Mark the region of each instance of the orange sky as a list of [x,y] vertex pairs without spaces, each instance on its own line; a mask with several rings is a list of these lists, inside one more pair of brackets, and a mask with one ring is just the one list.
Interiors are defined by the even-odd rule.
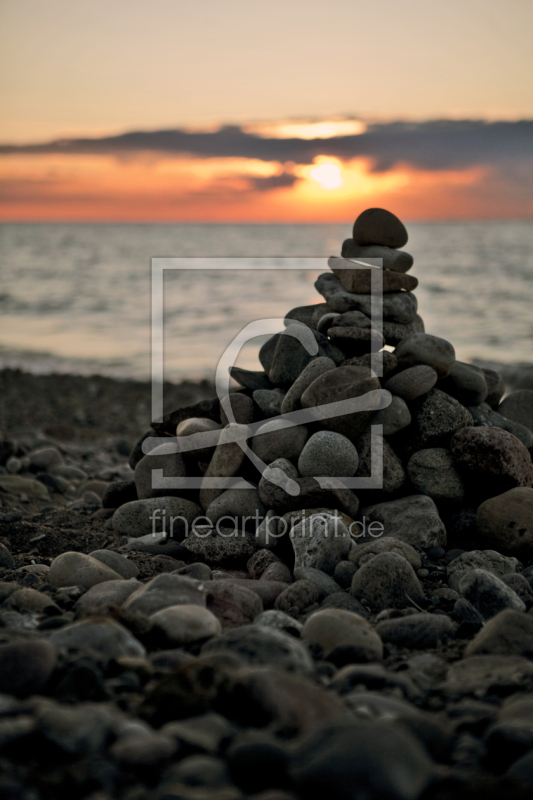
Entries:
[[[520,128],[520,120],[533,120],[532,0],[448,0],[447,4],[417,0],[269,0],[265,5],[242,0],[206,0],[192,4],[187,0],[97,0],[79,4],[68,0],[0,0],[0,218],[4,220],[346,222],[361,205],[389,207],[407,220],[526,218],[533,217],[533,129]],[[213,151],[206,152],[203,142],[167,151],[155,141],[161,132],[221,131],[228,124],[237,132],[227,153],[223,135]],[[155,145],[131,149],[114,146],[112,137],[134,131],[153,132]],[[509,121],[509,129],[498,134],[483,128],[483,121]],[[329,145],[334,137],[353,137],[339,154]],[[439,121],[462,122],[463,128],[440,131]],[[359,149],[357,138],[373,125],[378,127]],[[281,152],[274,145],[280,137],[297,143]],[[265,138],[265,151],[245,138],[250,134]],[[73,143],[70,153],[60,152],[63,138]],[[302,140],[314,143],[304,154],[296,144]],[[395,120],[413,125],[396,131]],[[109,143],[99,150],[90,141]]]

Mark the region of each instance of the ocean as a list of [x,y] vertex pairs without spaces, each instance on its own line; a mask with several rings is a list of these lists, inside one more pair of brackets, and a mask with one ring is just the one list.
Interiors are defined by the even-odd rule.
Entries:
[[[327,271],[327,256],[340,253],[341,242],[350,235],[350,225],[140,224],[17,224],[0,225],[0,367],[17,367],[33,373],[97,374],[146,380],[150,377],[151,257],[231,257],[248,270],[167,272],[164,285],[165,378],[169,380],[213,378],[217,360],[236,335],[252,320],[284,316],[292,307],[323,301],[312,285],[320,272]],[[452,341],[460,360],[533,365],[533,224],[527,221],[408,223],[409,242],[405,249],[415,257],[411,273],[421,281],[416,293],[427,332]],[[317,272],[268,270],[284,256],[316,258]],[[237,365],[258,369],[256,358],[261,339],[244,346]]]

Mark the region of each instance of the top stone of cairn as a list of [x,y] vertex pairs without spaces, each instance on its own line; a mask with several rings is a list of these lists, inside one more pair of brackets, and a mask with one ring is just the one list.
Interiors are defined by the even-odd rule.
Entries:
[[406,229],[400,220],[393,214],[385,209],[371,208],[362,212],[355,221],[353,229],[353,238],[356,244],[361,246],[370,245],[379,245],[394,248],[401,248],[407,243],[408,237]]

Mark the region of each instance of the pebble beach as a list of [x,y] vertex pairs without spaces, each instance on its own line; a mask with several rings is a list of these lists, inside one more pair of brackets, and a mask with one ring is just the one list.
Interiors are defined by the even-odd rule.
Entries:
[[[531,797],[533,782],[533,367],[459,359],[453,341],[435,335],[419,313],[417,290],[424,287],[424,268],[405,250],[409,234],[399,218],[382,209],[366,209],[315,283],[316,299],[285,310],[285,327],[262,345],[254,368],[232,367],[233,391],[219,398],[210,379],[164,384],[164,420],[150,425],[150,384],[139,380],[64,374],[35,375],[12,368],[0,371],[0,791],[9,800],[208,800],[431,800]],[[381,321],[371,315],[371,286],[376,269],[383,284]],[[373,484],[376,446],[380,476]],[[168,481],[158,486],[154,469]]]

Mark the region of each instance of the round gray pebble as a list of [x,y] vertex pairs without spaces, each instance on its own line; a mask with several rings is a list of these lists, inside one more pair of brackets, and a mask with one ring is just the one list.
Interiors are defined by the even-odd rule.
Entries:
[[359,465],[359,458],[356,448],[348,438],[341,434],[330,431],[319,431],[311,436],[303,448],[298,461],[298,470],[303,477],[350,477],[354,475]]

